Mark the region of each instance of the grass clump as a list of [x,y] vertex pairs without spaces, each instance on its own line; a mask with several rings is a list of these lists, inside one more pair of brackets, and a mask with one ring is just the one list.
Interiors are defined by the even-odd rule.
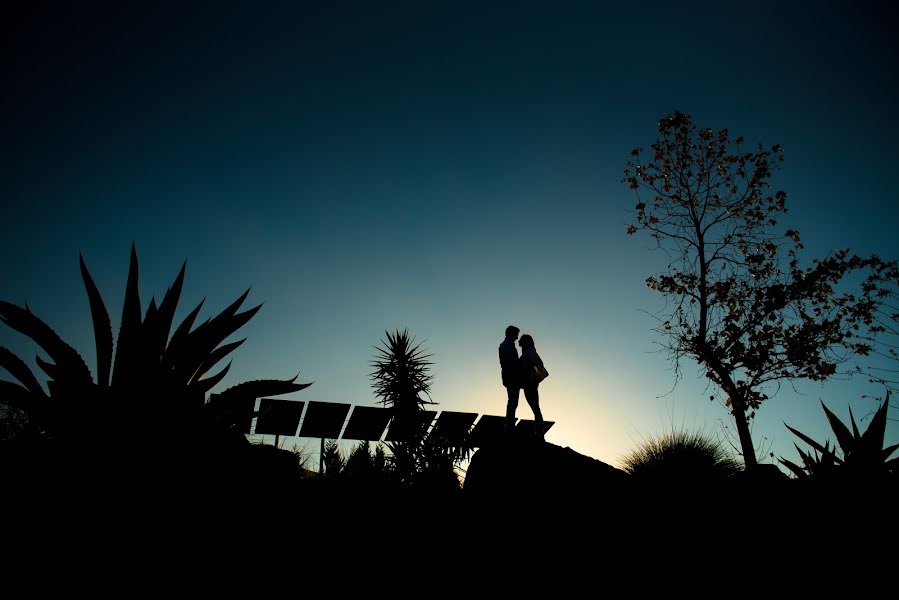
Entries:
[[622,461],[624,470],[641,481],[652,482],[686,481],[695,482],[712,482],[724,480],[741,470],[740,465],[721,442],[700,431],[673,430],[665,433],[644,438],[635,449],[625,456]]

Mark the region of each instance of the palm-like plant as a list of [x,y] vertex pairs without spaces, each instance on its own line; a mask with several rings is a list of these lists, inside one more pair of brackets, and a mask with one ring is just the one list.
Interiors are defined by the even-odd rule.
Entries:
[[392,409],[396,415],[414,414],[428,404],[433,404],[429,396],[433,376],[430,372],[432,364],[428,359],[433,355],[425,353],[421,343],[416,344],[414,337],[409,334],[408,329],[385,332],[387,339],[381,341],[381,346],[376,348],[376,357],[372,362],[373,370],[370,375],[375,393],[381,403]]
[[432,404],[429,394],[433,376],[430,372],[432,364],[429,360],[432,356],[423,349],[423,343],[416,343],[414,337],[409,334],[408,329],[385,332],[387,340],[382,340],[372,364],[373,369],[370,375],[375,394],[381,402],[393,411],[391,430],[400,440],[389,444],[392,465],[402,482],[411,483],[424,469],[424,441],[427,433],[421,423],[420,414],[426,405]]
[[84,261],[80,259],[81,274],[89,300],[96,345],[97,367],[96,382],[80,354],[28,309],[0,300],[0,321],[33,340],[48,355],[49,361],[37,356],[36,363],[48,377],[46,393],[26,363],[6,348],[0,347],[0,363],[19,383],[0,380],[0,403],[25,416],[39,428],[52,449],[94,455],[96,433],[127,433],[138,440],[138,446],[157,456],[175,445],[175,435],[202,443],[241,434],[239,425],[252,410],[256,398],[301,390],[311,385],[288,380],[263,380],[241,383],[207,399],[206,394],[227,375],[231,363],[212,375],[207,374],[245,340],[222,343],[256,314],[262,305],[238,313],[249,289],[218,315],[193,328],[203,301],[170,333],[186,271],[186,262],[158,305],[153,297],[143,316],[138,290],[138,263],[136,250],[133,245],[122,316],[115,353],[109,314]]
[[426,405],[435,404],[429,397],[432,380],[430,356],[406,329],[392,331],[388,331],[372,362],[373,370],[371,376],[375,393],[381,403],[392,409],[391,433],[400,440],[386,444],[391,453],[390,462],[395,475],[404,483],[432,489],[460,489],[460,484],[455,469],[456,463],[467,455],[469,449],[450,446],[445,439],[429,434],[420,417]]

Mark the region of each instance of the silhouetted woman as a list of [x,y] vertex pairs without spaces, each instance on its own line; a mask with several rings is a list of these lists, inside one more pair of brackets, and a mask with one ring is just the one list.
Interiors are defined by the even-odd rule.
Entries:
[[543,419],[539,404],[539,398],[538,387],[540,383],[548,374],[541,359],[536,350],[533,337],[525,333],[519,340],[519,345],[522,351],[520,359],[522,378],[522,385],[526,400],[533,412],[535,423],[535,433],[538,440],[543,440]]

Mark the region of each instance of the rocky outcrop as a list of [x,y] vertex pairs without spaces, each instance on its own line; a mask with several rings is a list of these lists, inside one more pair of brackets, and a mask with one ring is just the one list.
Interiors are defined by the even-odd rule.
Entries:
[[465,478],[464,492],[467,497],[475,501],[485,499],[513,502],[517,499],[534,499],[544,503],[565,504],[592,504],[623,496],[630,488],[630,477],[627,473],[603,462],[578,453],[571,449],[548,443],[517,439],[510,439],[478,450],[471,459]]

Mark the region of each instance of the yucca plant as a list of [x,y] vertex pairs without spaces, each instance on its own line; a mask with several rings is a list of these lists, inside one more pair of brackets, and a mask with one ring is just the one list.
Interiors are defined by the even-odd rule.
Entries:
[[820,457],[809,452],[804,452],[796,445],[803,462],[803,467],[783,458],[779,461],[799,478],[842,475],[860,479],[875,479],[895,473],[899,458],[889,458],[899,447],[899,443],[883,448],[891,392],[888,390],[884,401],[874,415],[866,431],[860,434],[850,407],[849,407],[851,430],[833,413],[822,403],[822,407],[837,440],[842,456],[838,455],[835,448],[831,449],[828,442],[821,444],[805,434],[785,424],[788,430],[805,442],[814,450],[821,453]]
[[108,437],[128,435],[137,442],[133,448],[152,460],[193,447],[240,436],[242,425],[251,415],[256,398],[302,390],[312,384],[286,380],[261,380],[241,383],[207,399],[206,394],[227,375],[231,363],[210,376],[208,372],[245,341],[223,342],[256,314],[262,305],[238,313],[249,290],[216,316],[193,328],[203,301],[171,332],[174,316],[180,297],[186,269],[186,262],[158,305],[154,296],[143,315],[138,288],[138,262],[136,248],[132,245],[121,323],[114,353],[111,324],[107,308],[81,256],[81,273],[89,301],[96,346],[97,372],[95,381],[82,356],[28,309],[0,300],[0,321],[31,339],[49,356],[49,361],[37,356],[35,361],[48,378],[46,392],[25,362],[6,348],[0,347],[0,365],[19,383],[0,380],[0,402],[10,410],[27,416],[29,423],[39,429],[55,454],[73,456],[75,461],[96,461],[100,453],[108,453]]
[[384,332],[387,340],[382,340],[372,364],[373,369],[370,375],[375,394],[392,412],[391,430],[398,441],[386,444],[391,453],[390,461],[392,468],[402,482],[409,484],[414,483],[427,468],[428,449],[425,440],[427,433],[419,418],[426,405],[432,404],[429,394],[433,376],[430,371],[432,365],[422,343],[417,343],[407,329]]
[[433,404],[429,396],[433,375],[429,372],[432,364],[429,360],[432,356],[423,349],[423,343],[415,343],[414,337],[405,329],[401,331],[397,329],[393,332],[385,331],[386,340],[381,340],[381,346],[375,347],[376,355],[371,364],[373,369],[370,375],[375,395],[380,403],[389,408],[392,413],[391,430],[400,441],[396,444],[387,444],[393,454],[394,461],[402,472],[410,472],[417,469],[414,449],[426,433],[420,425],[420,413],[426,405]]
[[423,343],[416,343],[407,328],[402,331],[385,332],[387,339],[381,341],[381,347],[375,347],[376,355],[372,362],[373,370],[370,375],[375,394],[379,398],[379,402],[392,409],[395,416],[413,415],[429,404],[434,404],[429,396],[433,376],[430,372],[432,364],[428,359],[432,357],[422,347]]

